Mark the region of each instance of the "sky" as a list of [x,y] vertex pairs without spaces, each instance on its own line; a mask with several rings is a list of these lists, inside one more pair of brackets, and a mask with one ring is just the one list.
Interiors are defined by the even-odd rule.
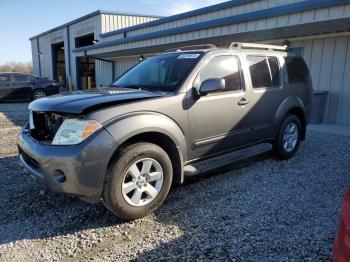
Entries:
[[226,1],[224,0],[0,0],[0,64],[11,61],[22,62],[31,62],[31,47],[29,38],[40,33],[97,10],[107,10],[165,16],[176,14]]

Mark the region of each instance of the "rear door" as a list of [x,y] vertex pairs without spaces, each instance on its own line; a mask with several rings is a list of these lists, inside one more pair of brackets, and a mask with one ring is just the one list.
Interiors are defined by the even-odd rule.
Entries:
[[250,76],[251,110],[248,116],[249,125],[252,127],[254,140],[260,140],[273,137],[273,125],[276,113],[279,106],[286,96],[286,95],[282,87],[282,80],[281,65],[283,62],[282,57],[265,55],[246,55],[247,68]]
[[12,92],[11,74],[3,73],[5,74],[0,74],[0,99],[5,100],[9,100],[13,98],[11,98]]
[[31,82],[29,82],[29,76],[25,74],[14,74],[13,77],[13,85],[12,83],[13,95],[14,99],[22,100],[23,99],[30,99],[32,94],[32,91]]

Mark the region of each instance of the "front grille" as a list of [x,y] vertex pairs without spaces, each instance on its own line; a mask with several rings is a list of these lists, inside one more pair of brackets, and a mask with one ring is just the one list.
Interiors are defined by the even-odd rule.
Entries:
[[34,130],[33,128],[30,132],[33,137],[39,141],[52,141],[59,128],[63,121],[63,116],[61,116],[57,114],[49,112],[32,112],[33,116]]

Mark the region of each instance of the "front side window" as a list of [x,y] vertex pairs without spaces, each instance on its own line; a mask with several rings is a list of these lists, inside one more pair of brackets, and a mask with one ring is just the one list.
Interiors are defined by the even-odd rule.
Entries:
[[254,89],[261,88],[270,88],[275,87],[280,85],[280,71],[278,61],[276,57],[254,56],[248,56],[247,59],[251,76],[252,84]]
[[197,77],[194,86],[198,89],[204,81],[210,79],[220,78],[225,79],[226,84],[225,87],[225,91],[230,91],[241,90],[242,86],[240,66],[238,60],[237,56],[219,56],[213,58],[201,71]]
[[186,78],[198,62],[202,56],[202,53],[189,53],[175,53],[156,56],[149,58],[138,64],[123,75],[113,84],[113,86],[131,88],[145,88],[156,91],[165,91],[172,92],[177,90],[180,85]]
[[15,74],[14,77],[14,82],[28,82],[28,77],[27,75]]
[[1,74],[0,77],[0,83],[10,83],[11,81],[10,74]]

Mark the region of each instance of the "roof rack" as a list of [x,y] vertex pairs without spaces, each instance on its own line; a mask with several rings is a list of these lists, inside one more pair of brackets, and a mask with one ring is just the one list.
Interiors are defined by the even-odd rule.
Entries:
[[288,50],[288,46],[286,45],[283,46],[271,45],[262,44],[250,43],[232,42],[229,47],[229,49],[260,49],[274,51],[286,51]]
[[213,49],[218,48],[213,44],[204,44],[202,45],[196,45],[180,47],[170,49],[165,51],[166,52],[177,52],[193,50],[211,49]]

